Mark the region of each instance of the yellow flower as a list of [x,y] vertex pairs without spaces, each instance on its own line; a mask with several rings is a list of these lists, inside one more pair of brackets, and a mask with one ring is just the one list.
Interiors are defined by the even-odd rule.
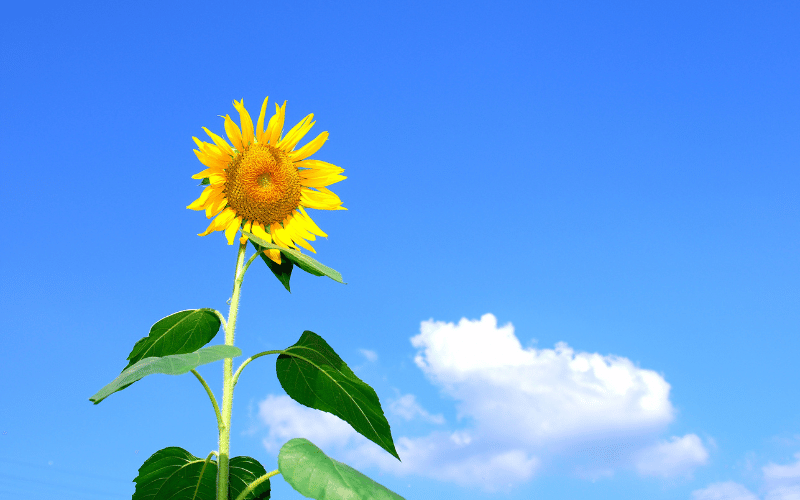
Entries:
[[[197,200],[186,208],[194,210],[205,210],[207,218],[216,217],[200,237],[216,231],[224,231],[228,244],[232,244],[239,227],[275,245],[296,249],[298,245],[316,253],[308,242],[315,240],[315,236],[326,236],[307,214],[305,208],[332,210],[345,210],[339,197],[325,187],[345,179],[342,168],[322,161],[309,159],[327,140],[328,132],[323,132],[298,150],[293,149],[315,123],[311,113],[282,137],[286,102],[281,106],[276,105],[276,112],[269,120],[265,131],[263,127],[267,103],[265,98],[255,129],[250,116],[241,101],[232,101],[239,114],[241,129],[227,114],[224,118],[224,127],[230,143],[203,127],[214,143],[205,142],[193,137],[199,149],[194,151],[198,158],[207,168],[191,177],[195,179],[207,179],[208,185]],[[281,263],[280,251],[271,249],[266,252],[275,263]],[[246,242],[244,235],[239,241]]]

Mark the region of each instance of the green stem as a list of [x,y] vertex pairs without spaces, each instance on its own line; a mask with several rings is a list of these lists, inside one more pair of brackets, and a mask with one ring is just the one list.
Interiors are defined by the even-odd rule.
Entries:
[[214,312],[219,319],[220,319],[223,330],[224,332],[227,328],[227,324],[226,320],[222,314],[219,311],[215,310],[212,312]]
[[260,252],[256,252],[251,256],[247,262],[244,267],[243,274],[246,273],[247,270],[252,263],[260,254]]
[[200,480],[198,480],[193,497],[191,498],[197,498],[197,493],[199,489],[201,482],[202,477],[209,463],[212,456],[213,455],[219,456],[216,451],[211,451],[205,460],[200,474]]
[[242,363],[235,373],[233,377],[233,383],[234,387],[238,382],[238,379],[244,367],[252,361],[262,356],[273,354],[279,354],[285,352],[282,350],[273,350],[269,351],[265,351],[257,354],[250,357]]
[[281,472],[277,469],[258,478],[247,486],[236,498],[236,500],[242,500],[252,491],[262,483],[267,480],[271,477],[276,475]]
[[201,383],[205,389],[211,401],[214,408],[217,419],[218,427],[219,431],[221,432],[223,426],[221,413],[213,392],[205,381],[199,373],[193,368],[191,371]]
[[[225,358],[223,362],[223,392],[222,415],[222,427],[219,434],[219,455],[217,485],[217,500],[228,500],[230,429],[232,409],[233,389],[232,358]],[[229,313],[225,331],[225,345],[234,346],[234,337],[241,287],[244,274],[243,266],[246,247],[246,242],[240,244],[237,256],[233,293],[231,299]]]

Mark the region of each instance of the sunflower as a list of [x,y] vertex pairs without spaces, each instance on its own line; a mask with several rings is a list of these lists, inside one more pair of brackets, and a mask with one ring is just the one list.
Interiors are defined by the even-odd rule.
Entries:
[[[325,187],[345,179],[342,168],[322,161],[309,159],[327,140],[328,132],[323,132],[299,149],[293,149],[314,124],[313,114],[309,114],[282,137],[286,103],[281,106],[276,105],[276,112],[269,120],[265,131],[263,127],[268,97],[263,103],[255,129],[249,114],[241,101],[232,104],[239,113],[241,129],[228,115],[224,115],[224,127],[230,142],[202,127],[214,143],[204,142],[193,136],[199,150],[193,150],[198,158],[207,168],[191,177],[208,185],[199,197],[186,208],[194,210],[205,210],[207,218],[216,217],[200,236],[223,230],[230,246],[236,234],[240,228],[278,246],[294,249],[298,246],[317,253],[308,242],[327,235],[317,227],[304,209],[345,210],[339,197]],[[276,263],[281,264],[280,250],[268,249],[267,254]],[[244,235],[239,241],[246,242]]]

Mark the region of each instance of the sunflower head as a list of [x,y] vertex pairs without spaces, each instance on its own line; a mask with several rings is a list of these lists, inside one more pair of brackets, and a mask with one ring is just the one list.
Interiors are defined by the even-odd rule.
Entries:
[[[232,102],[240,116],[240,127],[228,115],[224,116],[224,126],[229,142],[204,128],[212,142],[205,142],[193,137],[198,148],[194,152],[206,169],[191,177],[204,180],[207,185],[200,197],[186,208],[206,211],[207,218],[215,218],[200,236],[223,230],[229,244],[233,244],[236,233],[240,227],[275,245],[294,249],[298,246],[316,252],[309,243],[317,236],[326,236],[308,215],[305,209],[343,210],[340,199],[326,187],[344,179],[342,168],[322,161],[309,159],[327,140],[328,132],[323,132],[299,149],[294,148],[315,123],[310,113],[283,136],[283,129],[286,103],[276,108],[265,129],[264,122],[267,103],[265,98],[255,127],[241,100]],[[281,263],[280,250],[269,249],[266,254],[276,263]]]

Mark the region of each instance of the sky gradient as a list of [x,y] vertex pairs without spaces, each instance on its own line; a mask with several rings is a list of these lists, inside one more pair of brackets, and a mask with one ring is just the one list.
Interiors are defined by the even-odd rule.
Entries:
[[[7,5],[0,30],[0,136],[6,228],[1,246],[3,326],[0,354],[0,497],[32,499],[130,499],[138,468],[148,456],[171,445],[204,457],[217,448],[216,423],[207,396],[193,376],[152,375],[94,406],[87,399],[119,374],[133,345],[160,318],[184,309],[211,307],[227,313],[236,255],[220,233],[198,237],[208,224],[204,214],[184,208],[200,195],[192,136],[204,138],[203,127],[222,135],[224,114],[235,117],[234,98],[256,115],[263,99],[287,104],[287,129],[311,112],[317,121],[307,139],[328,130],[331,137],[314,158],[344,167],[347,180],[331,186],[348,211],[308,211],[329,237],[316,240],[317,260],[341,272],[347,285],[297,272],[288,294],[260,262],[250,268],[244,282],[235,342],[245,356],[294,344],[305,329],[319,333],[379,396],[402,461],[395,459],[333,416],[302,407],[285,396],[275,376],[274,357],[261,357],[245,369],[234,396],[231,453],[252,456],[273,471],[281,443],[305,436],[332,457],[349,464],[408,499],[586,499],[787,500],[800,498],[800,241],[800,5],[792,2],[249,2],[227,5],[213,2],[49,3]],[[274,499],[303,498],[278,476],[272,480]],[[221,363],[198,369],[220,396]]]

